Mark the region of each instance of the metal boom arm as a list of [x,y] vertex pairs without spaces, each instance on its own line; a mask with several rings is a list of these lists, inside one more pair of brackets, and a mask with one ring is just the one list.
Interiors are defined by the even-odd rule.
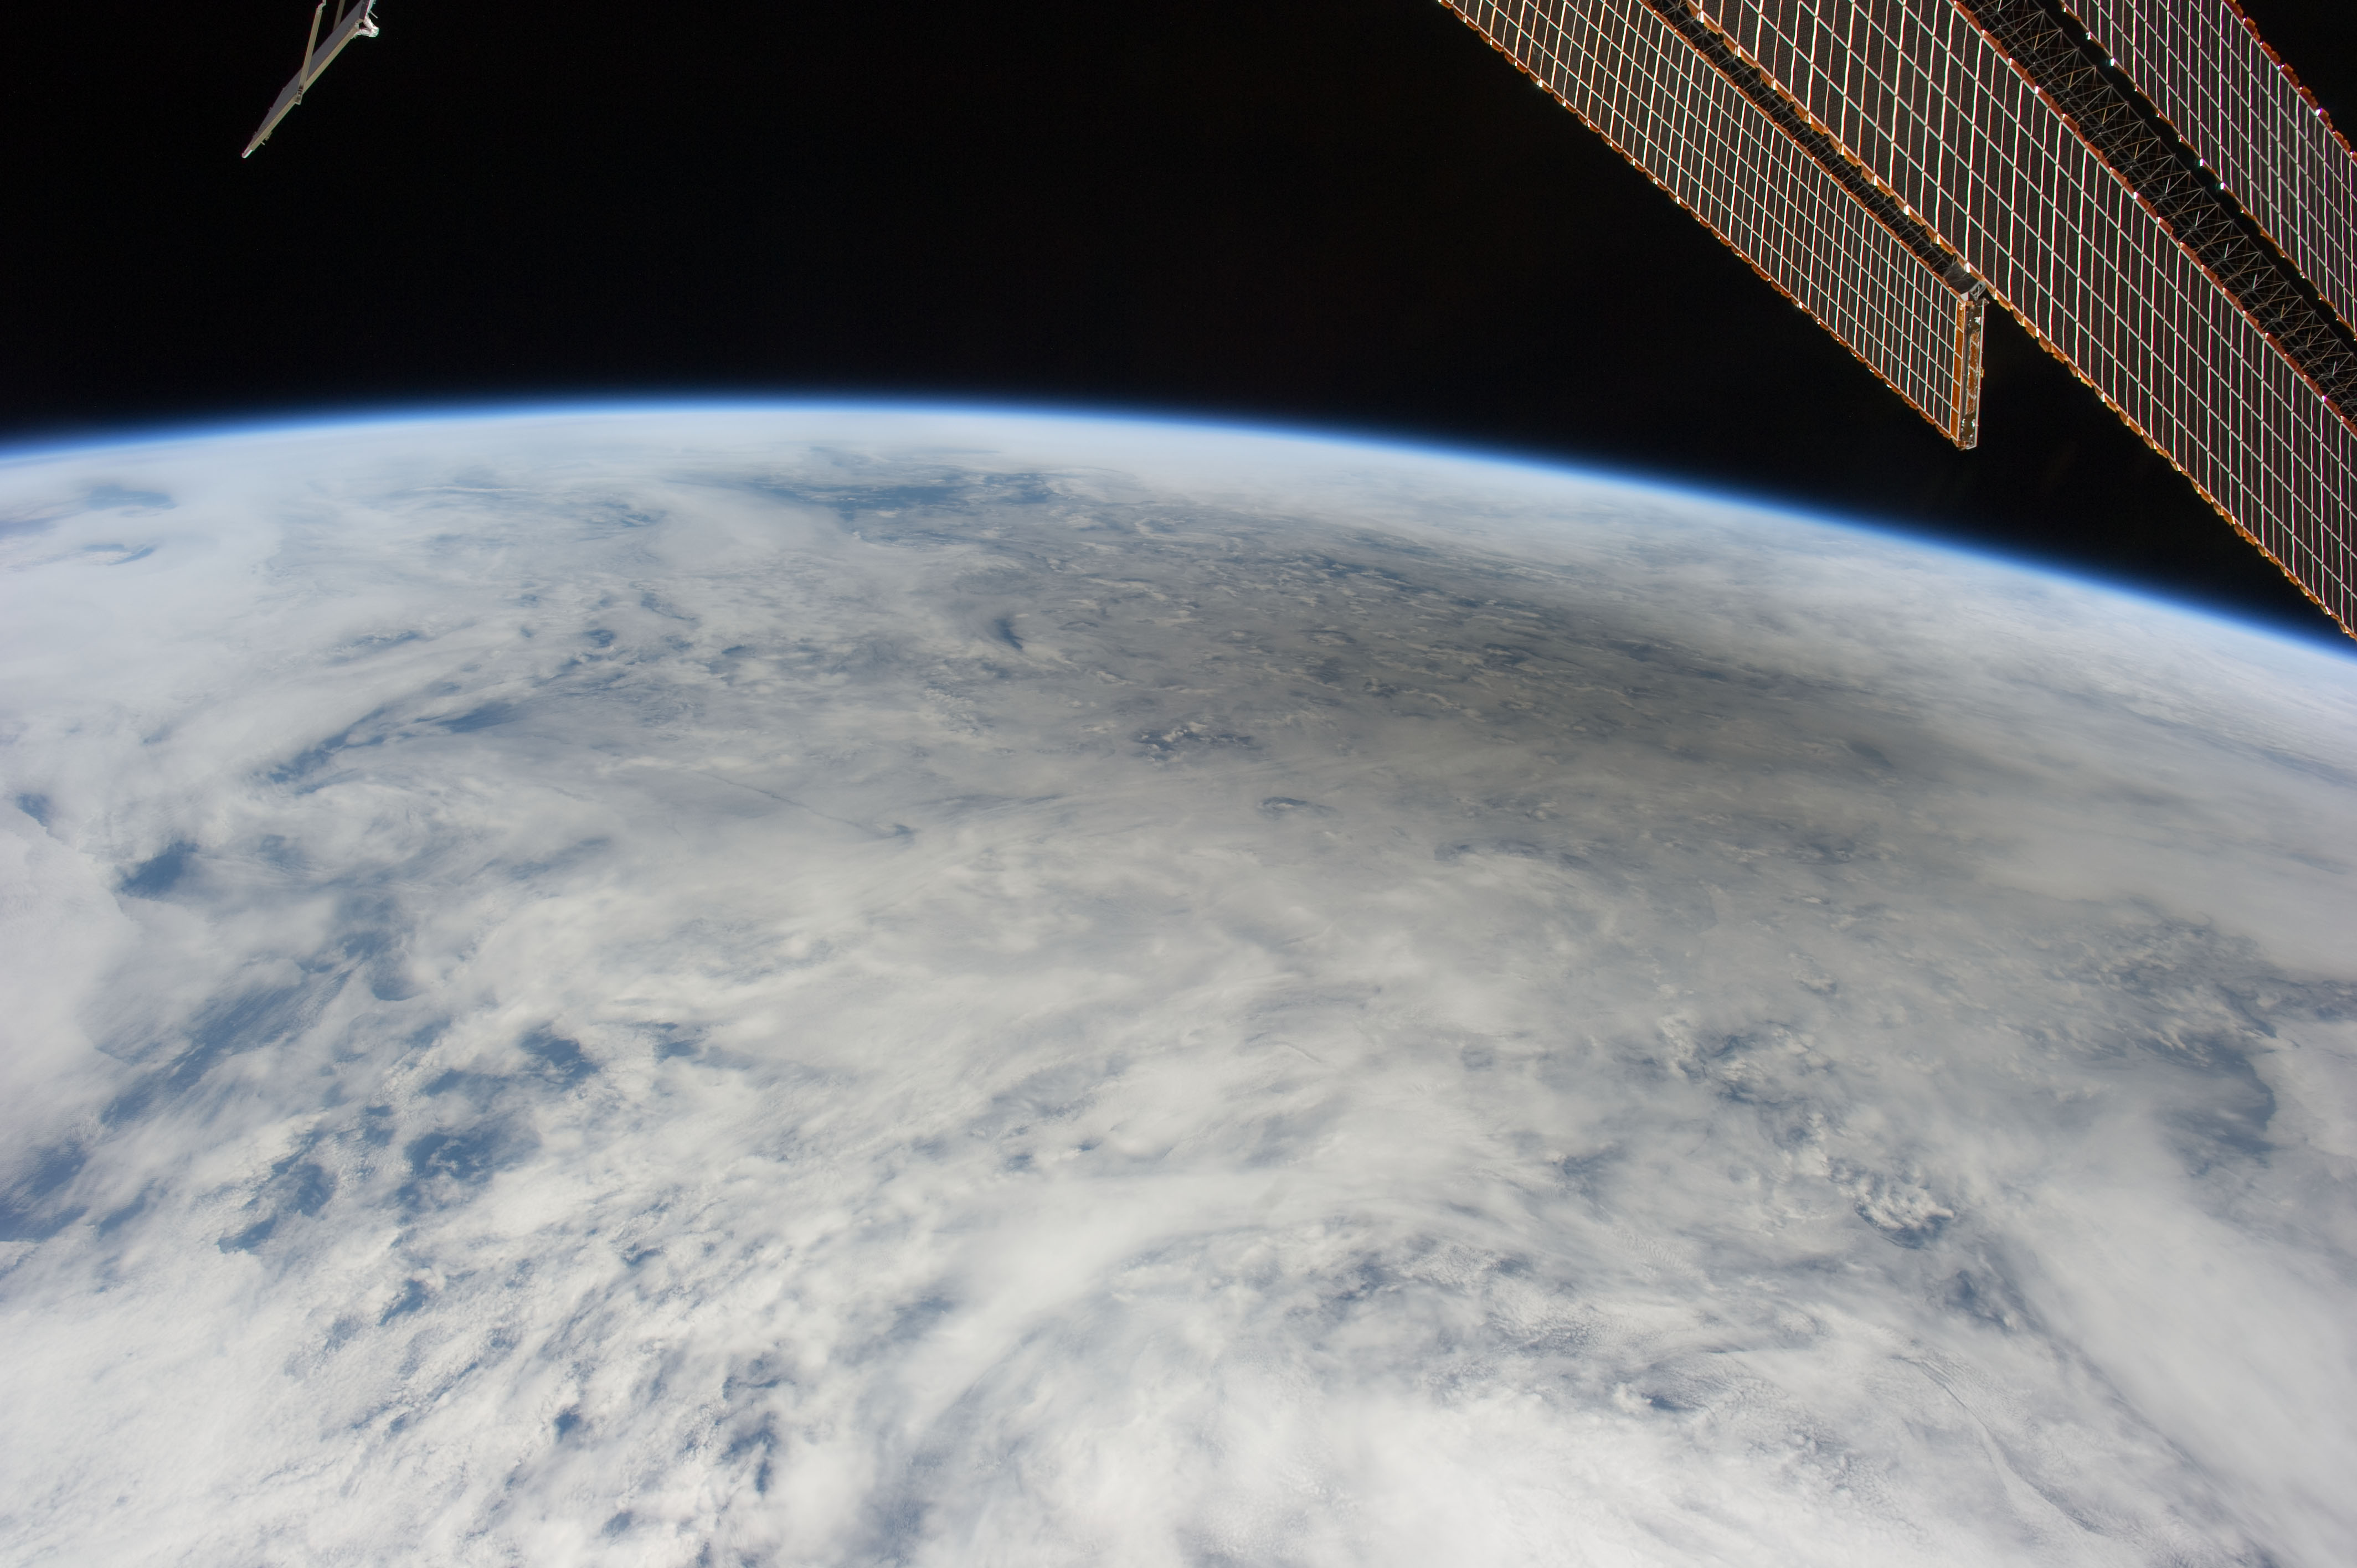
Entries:
[[318,30],[327,0],[317,0],[302,67],[283,90],[241,156],[249,156],[259,147],[350,41],[356,37],[376,38],[380,30],[371,16],[373,0],[341,0],[338,17],[324,42],[318,40]]

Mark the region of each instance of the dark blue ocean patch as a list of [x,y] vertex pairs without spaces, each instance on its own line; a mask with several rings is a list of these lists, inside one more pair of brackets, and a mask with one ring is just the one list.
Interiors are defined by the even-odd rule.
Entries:
[[295,1212],[307,1217],[316,1217],[332,1197],[338,1187],[334,1176],[318,1163],[289,1157],[273,1167],[273,1181],[276,1197]]
[[610,842],[602,836],[580,841],[544,859],[523,861],[495,860],[486,865],[485,871],[496,869],[503,872],[513,880],[521,882],[553,873],[570,870],[585,863],[593,855],[608,849]]
[[94,1229],[101,1237],[107,1237],[145,1210],[150,1196],[144,1191],[130,1202],[101,1217],[94,1224]]
[[724,1463],[741,1464],[749,1460],[754,1464],[753,1482],[758,1495],[766,1495],[774,1478],[774,1456],[779,1439],[773,1417],[764,1413],[756,1424],[731,1435],[722,1454]]
[[[349,978],[349,970],[311,969],[291,984],[256,986],[212,998],[191,1017],[182,1048],[166,1063],[124,1088],[99,1112],[102,1122],[110,1126],[128,1125],[144,1118],[160,1097],[183,1093],[196,1086],[221,1060],[291,1038],[310,1026]],[[135,1061],[150,1056],[153,1045],[110,1049],[110,1053]]]
[[2199,1177],[2231,1158],[2264,1164],[2276,1148],[2268,1132],[2278,1107],[2275,1094],[2244,1057],[2235,1054],[2233,1066],[2219,1065],[2212,1069],[2222,1079],[2212,1103],[2181,1109],[2168,1117],[2189,1174]]
[[405,1283],[403,1292],[382,1310],[378,1320],[380,1327],[398,1318],[414,1313],[427,1302],[429,1294],[424,1281],[413,1278]]
[[397,933],[380,928],[348,926],[337,940],[338,950],[346,959],[364,962],[377,959],[398,941]]
[[948,1319],[956,1310],[959,1303],[946,1296],[935,1294],[904,1305],[894,1314],[893,1320],[875,1342],[878,1349],[904,1347],[921,1339]]
[[503,1142],[500,1130],[495,1126],[485,1126],[453,1132],[438,1131],[421,1135],[406,1146],[404,1154],[414,1176],[421,1179],[446,1178],[462,1183],[475,1183],[486,1179],[496,1169]]
[[135,1124],[145,1117],[152,1107],[162,1086],[161,1078],[152,1075],[136,1082],[116,1094],[99,1112],[101,1122],[109,1127]]
[[1336,1284],[1326,1293],[1329,1317],[1340,1319],[1341,1306],[1363,1305],[1381,1296],[1395,1293],[1403,1277],[1394,1266],[1381,1259],[1363,1256],[1353,1267],[1340,1273]]
[[70,503],[50,503],[0,512],[0,539],[14,534],[32,534],[43,532],[81,510]]
[[535,1075],[544,1080],[569,1087],[599,1071],[596,1064],[587,1058],[577,1041],[557,1036],[544,1026],[531,1032],[518,1041],[518,1047],[536,1063]]
[[274,1233],[278,1222],[278,1216],[273,1214],[254,1222],[242,1230],[217,1242],[218,1249],[225,1253],[254,1251]]
[[216,1243],[223,1252],[252,1251],[271,1238],[283,1221],[291,1215],[316,1217],[331,1198],[338,1184],[330,1172],[299,1150],[276,1161],[244,1208],[259,1216],[242,1230]]
[[2008,1335],[2030,1327],[2027,1308],[2019,1295],[2001,1275],[1978,1275],[1970,1270],[1959,1272],[1951,1278],[1943,1293],[1944,1304],[1953,1311],[1967,1316]]
[[18,810],[45,829],[49,825],[51,803],[47,794],[26,792],[16,796],[16,804]]
[[1558,1179],[1565,1189],[1593,1200],[1598,1198],[1605,1182],[1616,1174],[1624,1158],[1623,1152],[1616,1146],[1580,1155],[1566,1155],[1551,1163]]
[[500,701],[484,704],[459,715],[440,721],[440,727],[449,734],[469,734],[511,722],[519,716],[518,710],[511,704]]
[[210,1001],[191,1020],[188,1048],[173,1060],[166,1074],[167,1086],[178,1090],[191,1086],[221,1059],[292,1038],[311,1025],[344,983],[342,973],[314,972],[289,985],[257,987]]
[[382,717],[383,710],[380,709],[366,715],[355,724],[304,750],[272,770],[267,776],[271,782],[295,783],[319,770],[343,751],[382,746],[385,737],[382,735],[372,736],[365,740],[355,740],[352,736],[365,725]]
[[403,1152],[412,1176],[396,1192],[401,1204],[410,1208],[457,1201],[500,1171],[521,1163],[537,1147],[537,1140],[528,1133],[496,1119],[460,1129],[439,1130],[420,1135],[405,1145]]
[[160,898],[171,892],[184,877],[199,848],[191,842],[178,841],[134,868],[118,886],[120,891],[130,896],[145,898]]
[[424,640],[425,633],[415,629],[406,629],[395,634],[375,634],[354,639],[341,645],[331,661],[341,663],[410,643]]
[[634,1520],[634,1514],[630,1510],[622,1510],[612,1515],[602,1527],[601,1534],[609,1539],[619,1538],[630,1529]]
[[555,1436],[560,1441],[564,1440],[581,1425],[583,1419],[577,1407],[569,1407],[557,1412],[553,1423]]
[[395,902],[379,894],[363,892],[346,898],[340,911],[336,950],[344,961],[358,965],[366,976],[371,994],[381,1001],[404,1001],[418,992],[404,961],[409,928]]
[[115,510],[120,511],[150,512],[174,509],[177,503],[171,496],[164,492],[135,489],[115,485],[102,485],[91,489],[86,499],[89,510]]
[[358,1129],[359,1138],[363,1145],[371,1148],[381,1148],[390,1144],[395,1132],[393,1108],[389,1105],[364,1105]]
[[902,532],[874,530],[875,521],[910,511],[970,512],[985,505],[1036,505],[1053,499],[1058,492],[1043,475],[1029,473],[977,476],[964,472],[944,472],[938,479],[834,486],[796,484],[755,478],[747,488],[772,498],[832,510],[846,523],[858,523],[865,532],[877,532],[890,542],[929,536],[931,531],[911,529]]
[[600,628],[588,629],[581,635],[596,648],[603,650],[611,647],[616,639],[616,633],[609,629]]
[[[2266,1162],[2276,1149],[2270,1131],[2278,1105],[2274,1090],[2257,1071],[2251,1055],[2274,1030],[2248,1004],[2233,1006],[2246,1028],[2147,1036],[2139,1041],[2142,1052],[2121,1060],[2164,1063],[2175,1079],[2174,1103],[2161,1112],[2189,1174],[2198,1176],[2228,1161]],[[2184,984],[2165,964],[2154,963],[2115,972],[2115,983],[2126,990],[2173,1000],[2196,987]],[[2282,1010],[2317,1015],[2316,1008],[2298,1007]]]
[[299,874],[308,869],[309,860],[299,842],[283,834],[264,833],[253,840],[252,854],[255,859],[282,871]]
[[[931,1474],[942,1465],[939,1454],[920,1454],[908,1460],[909,1474],[893,1495],[871,1505],[873,1544],[862,1556],[878,1563],[905,1563],[914,1560],[916,1546],[925,1536],[932,1504],[920,1488],[936,1478]],[[1213,1563],[1218,1568],[1226,1568],[1215,1560],[1194,1552],[1189,1561]],[[1242,1560],[1231,1560],[1239,1568],[1244,1568]]]
[[764,1391],[791,1384],[792,1380],[782,1358],[765,1352],[740,1360],[723,1377],[722,1392],[724,1398],[733,1399],[742,1391]]
[[26,1173],[0,1194],[0,1241],[44,1241],[71,1223],[83,1212],[80,1207],[49,1207],[50,1201],[73,1181],[87,1162],[87,1151],[77,1144],[55,1144],[37,1154]]
[[1256,740],[1251,736],[1216,730],[1198,721],[1189,721],[1161,730],[1142,731],[1133,736],[1134,742],[1154,756],[1168,757],[1188,751],[1227,748],[1258,749]]
[[270,771],[267,776],[272,782],[289,783],[297,781],[320,768],[344,746],[344,736],[339,736],[308,747]]

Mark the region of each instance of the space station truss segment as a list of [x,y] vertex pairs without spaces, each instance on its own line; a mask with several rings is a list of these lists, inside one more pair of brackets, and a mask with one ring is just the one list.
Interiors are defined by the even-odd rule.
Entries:
[[1663,0],[1442,0],[1467,22],[1821,325],[1958,446],[1971,446],[1977,435],[1985,290],[1927,231],[1909,228],[1898,203],[1879,217],[1872,203],[1884,197],[1770,84],[1746,78],[1740,61],[1714,60],[1679,30],[1691,12]]
[[2212,170],[2224,188],[2328,301],[2344,324],[2357,323],[2357,155],[2233,0],[2063,0],[2070,10]]

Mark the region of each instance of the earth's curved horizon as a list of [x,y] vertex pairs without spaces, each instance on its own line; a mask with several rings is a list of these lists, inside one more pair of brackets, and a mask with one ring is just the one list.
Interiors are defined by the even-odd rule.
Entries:
[[2357,661],[2260,628],[2003,561],[1658,484],[1407,446],[1141,420],[862,404],[698,403],[392,417],[0,455],[0,1563],[2340,1564],[2357,1548]]

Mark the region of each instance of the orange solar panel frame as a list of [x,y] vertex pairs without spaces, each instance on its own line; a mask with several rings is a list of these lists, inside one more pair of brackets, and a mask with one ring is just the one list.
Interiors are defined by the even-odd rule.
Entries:
[[[1923,323],[1877,300],[1878,284],[1905,274],[1883,247],[1855,245],[1849,211],[1820,194],[1770,247],[1746,248],[1741,212],[1717,218],[1686,193],[1706,173],[1726,194],[1773,207],[1821,166],[1811,156],[1775,162],[1751,134],[1709,142],[1665,113],[1652,82],[1692,80],[1696,64],[1792,107],[1776,119],[1737,94],[1734,102],[1795,148],[1803,135],[1870,181],[1885,218],[1917,235],[1917,250],[1951,254],[2345,629],[2357,630],[2357,433],[2207,265],[2080,134],[2080,127],[1952,0],[1444,0],[1791,294],[1921,409],[1942,418],[1906,381],[1921,382]],[[2277,140],[2233,143],[2248,169],[2309,167],[2267,149],[2306,148],[2312,130],[2276,127]],[[2075,0],[2147,11],[2215,5],[2221,0]],[[2262,103],[2287,79],[2261,54],[2272,73],[2233,101]],[[1631,52],[1627,38],[1641,38],[1648,64],[1634,72],[1598,63]],[[1889,231],[1850,194],[1859,182],[1825,178],[1873,228]],[[2297,254],[2330,257],[2334,237],[2318,231]],[[1837,303],[1822,308],[1786,280],[1796,275]],[[1760,159],[1756,168],[1727,170],[1727,157]]]

